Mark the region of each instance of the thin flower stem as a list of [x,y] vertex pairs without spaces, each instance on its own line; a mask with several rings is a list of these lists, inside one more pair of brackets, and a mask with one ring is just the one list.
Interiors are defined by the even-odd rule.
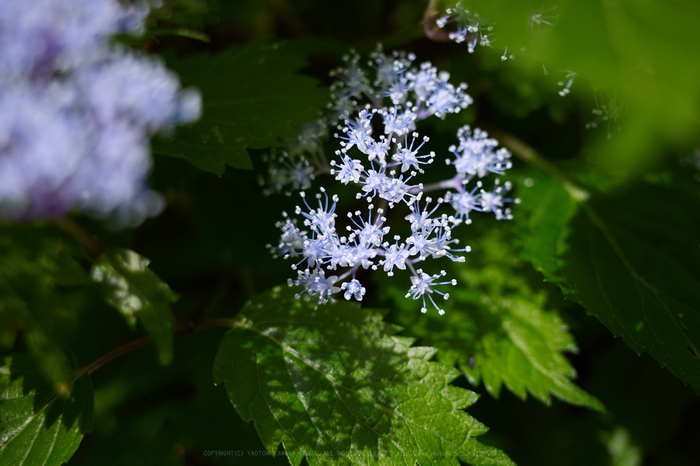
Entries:
[[[126,343],[107,352],[77,371],[75,378],[76,380],[84,374],[91,374],[104,365],[122,355],[130,352],[134,350],[151,344],[153,341],[150,337],[144,336]],[[195,326],[193,326],[191,331],[178,331],[174,332],[175,337],[192,333],[196,333],[202,330],[217,327],[236,327],[240,324],[237,318],[212,318],[210,319],[204,319]]]
[[[107,248],[70,217],[67,216],[63,219],[55,223],[72,237],[84,248],[93,259],[97,259],[104,254]],[[171,307],[175,325],[174,335],[177,336],[195,333],[206,328],[221,326],[236,326],[236,319],[202,319],[203,313],[195,315],[194,319],[186,319]],[[75,380],[84,374],[90,374],[103,365],[123,354],[152,343],[152,339],[148,337],[141,337],[111,350],[77,371]],[[210,309],[205,305],[205,311]]]
[[453,178],[434,183],[429,184],[422,187],[422,189],[418,188],[413,188],[408,192],[412,194],[422,192],[427,192],[439,190],[444,189],[454,188],[456,189],[461,183],[462,178],[458,176],[453,177]]
[[510,134],[496,130],[489,130],[490,134],[500,141],[502,145],[509,149],[512,153],[525,162],[541,169],[561,182],[563,186],[573,198],[580,202],[586,202],[590,197],[590,193],[573,182],[562,172],[523,141],[516,137]]
[[339,281],[344,279],[351,275],[352,274],[354,278],[356,272],[360,265],[359,263],[358,263],[350,269],[342,274],[337,280]]
[[439,42],[451,42],[448,31],[438,28],[436,22],[439,16],[439,12],[437,8],[437,4],[436,0],[430,0],[423,16],[423,22],[425,37],[432,41]]
[[58,226],[84,248],[93,259],[97,259],[106,251],[106,247],[95,238],[79,224],[69,216],[65,216],[64,218],[55,222]]
[[414,276],[418,276],[418,274],[413,265],[413,263],[416,261],[410,260],[406,260],[405,263],[406,263],[413,274]]
[[77,371],[76,379],[85,374],[89,375],[104,365],[120,356],[138,348],[149,345],[153,340],[149,337],[142,337],[126,343],[107,352],[90,363]]

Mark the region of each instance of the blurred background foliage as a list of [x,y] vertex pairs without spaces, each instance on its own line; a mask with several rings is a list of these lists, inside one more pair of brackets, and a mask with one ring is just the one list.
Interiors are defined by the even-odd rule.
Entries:
[[[700,7],[693,1],[560,1],[553,5],[532,1],[473,1],[469,5],[494,25],[493,48],[480,47],[471,55],[464,45],[426,40],[422,23],[427,0],[358,0],[341,3],[315,0],[167,0],[151,17],[154,32],[139,45],[165,56],[170,66],[200,53],[225,53],[255,41],[285,41],[304,75],[323,87],[329,85],[328,71],[340,64],[340,55],[352,47],[365,54],[382,41],[386,50],[401,48],[451,73],[453,82],[466,82],[475,103],[461,114],[425,124],[434,148],[453,145],[457,128],[468,123],[520,138],[586,188],[607,195],[627,192],[643,180],[676,185],[697,200],[698,190],[690,166],[679,166],[700,144],[700,53]],[[548,282],[522,257],[523,235],[516,217],[529,215],[527,206],[514,208],[515,222],[488,222],[459,232],[475,252],[455,268],[472,288],[455,297],[453,319],[463,311],[466,319],[441,332],[439,316],[421,316],[416,303],[402,298],[408,277],[377,280],[368,290],[367,304],[391,309],[387,319],[409,329],[404,334],[440,349],[440,359],[457,364],[467,376],[457,383],[483,395],[468,412],[492,429],[481,440],[502,449],[520,465],[695,465],[700,461],[700,403],[695,392],[645,354],[639,356],[580,306],[564,299],[559,288]],[[293,198],[263,196],[257,177],[265,172],[260,146],[249,145],[252,170],[225,169],[216,173],[197,170],[186,160],[156,153],[150,184],[168,198],[165,212],[134,230],[112,231],[99,221],[82,217],[75,220],[104,244],[131,249],[150,260],[150,269],[181,298],[171,306],[183,316],[231,317],[251,298],[290,277],[289,263],[272,259],[264,245],[277,242],[276,221],[296,204]],[[221,388],[212,384],[212,363],[224,329],[212,329],[175,338],[171,365],[160,366],[153,347],[139,348],[107,364],[92,375],[95,404],[93,428],[68,464],[157,464],[180,465],[288,464],[284,457],[206,456],[208,450],[264,451],[253,425],[242,422]],[[6,349],[25,350],[47,365],[41,369],[59,393],[70,367],[83,367],[107,351],[144,333],[103,303],[98,286],[85,284],[90,259],[63,232],[50,224],[36,227],[1,225],[2,286],[9,282],[15,292],[4,294],[0,339]],[[478,365],[484,344],[463,338],[503,322],[483,317],[476,303],[501,298],[515,290],[537,304],[535,308],[569,330],[556,343],[553,331],[543,337],[562,372],[593,398],[579,398],[578,405],[605,405],[604,413],[567,404],[551,396],[547,385],[541,390],[509,385],[507,373],[488,377]],[[517,160],[512,178],[520,187],[536,171]],[[558,95],[569,70],[578,73],[568,96]],[[532,25],[527,19],[538,12],[551,16],[549,24]],[[74,271],[48,283],[42,277],[58,269]],[[285,123],[298,123],[310,113],[305,109]],[[505,46],[514,51],[515,59],[501,60]],[[589,128],[602,113],[610,117]],[[75,286],[90,290],[76,295]]]

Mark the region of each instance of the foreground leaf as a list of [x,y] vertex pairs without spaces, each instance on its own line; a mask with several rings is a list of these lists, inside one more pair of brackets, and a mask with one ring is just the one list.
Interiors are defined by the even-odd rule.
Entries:
[[215,56],[199,55],[180,60],[169,60],[169,66],[178,71],[183,84],[196,86],[201,90],[203,98],[203,117],[196,124],[179,128],[171,139],[154,139],[154,152],[186,159],[196,167],[222,176],[225,166],[248,169],[253,167],[246,148],[260,149],[279,145],[279,138],[290,138],[296,136],[295,126],[318,118],[319,112],[328,100],[328,91],[316,87],[316,80],[296,74],[305,64],[301,56],[292,52],[283,44],[270,44],[256,41],[241,48],[229,49]]
[[173,355],[174,321],[170,303],[177,301],[178,296],[148,268],[149,261],[133,251],[117,249],[113,249],[106,252],[94,266],[92,270],[92,279],[106,285],[107,301],[124,315],[132,326],[139,320],[156,345],[161,364],[166,365],[171,362]]
[[61,465],[71,457],[80,443],[85,433],[91,431],[93,414],[93,395],[91,381],[86,374],[73,383],[73,391],[67,400],[60,399],[44,381],[36,370],[33,361],[22,355],[4,357],[0,372],[0,464],[7,465],[42,466]]
[[74,258],[77,254],[65,244],[55,230],[47,228],[5,224],[0,229],[0,345],[7,347],[14,345],[16,335],[21,332],[25,344],[30,353],[36,360],[43,374],[61,396],[68,396],[73,372],[69,359],[53,338],[52,330],[75,322],[76,316],[75,310],[81,303],[81,295],[74,292],[78,286],[90,282],[87,273]]
[[441,302],[446,314],[441,316],[435,312],[419,313],[415,302],[404,298],[405,290],[389,284],[381,286],[391,287],[399,321],[411,334],[419,337],[422,343],[437,347],[439,359],[447,364],[456,365],[475,386],[483,382],[489,393],[497,398],[503,385],[521,399],[525,399],[528,393],[547,405],[551,405],[551,395],[569,403],[603,411],[601,402],[575,385],[571,380],[577,374],[562,352],[576,352],[577,348],[573,338],[557,313],[545,309],[546,296],[544,292],[533,292],[524,276],[526,272],[522,262],[517,261],[513,238],[505,234],[502,222],[491,222],[483,234],[469,238],[474,250],[467,255],[467,263],[454,263],[449,274],[457,279],[458,284],[450,293],[449,300]]
[[[512,65],[527,68],[532,60],[539,69],[532,77],[542,74],[542,65],[546,65],[552,84],[568,82],[570,72],[575,72],[577,76],[571,88],[572,94],[596,96],[595,111],[599,112],[599,118],[591,117],[600,128],[594,132],[581,151],[585,159],[591,161],[598,177],[609,185],[622,185],[656,166],[660,159],[674,152],[666,149],[673,140],[674,150],[691,151],[697,146],[698,101],[700,97],[700,81],[694,78],[700,73],[700,54],[696,53],[694,44],[700,43],[699,8],[697,1],[683,0],[668,2],[659,0],[602,2],[597,0],[567,0],[546,5],[539,0],[475,0],[468,3],[468,8],[481,14],[483,19],[494,24],[494,33],[498,35],[498,46],[494,46],[493,53],[500,55],[506,45],[511,50],[518,50]],[[659,29],[650,35],[648,27],[653,24],[674,25]]]
[[483,434],[487,428],[461,410],[476,402],[477,394],[448,384],[460,373],[446,365],[428,361],[436,354],[433,348],[411,347],[412,339],[392,335],[396,329],[382,322],[380,313],[344,301],[314,309],[314,305],[294,299],[294,290],[276,288],[247,304],[242,313],[242,325],[226,333],[217,354],[214,369],[214,383],[225,383],[229,398],[245,421],[253,420],[267,450],[273,455],[281,442],[292,465],[299,465],[304,455],[311,464],[415,464],[457,465],[457,459],[476,465],[509,465],[513,462],[501,451],[477,442],[474,437]]
[[594,198],[588,201],[574,198],[557,180],[543,176],[535,179],[533,188],[522,191],[523,205],[535,206],[527,224],[526,254],[547,279],[559,285],[567,298],[583,306],[638,353],[647,352],[679,378],[700,392],[700,251],[697,244],[700,233],[700,203],[697,197],[683,191],[644,183],[625,193],[610,197]]

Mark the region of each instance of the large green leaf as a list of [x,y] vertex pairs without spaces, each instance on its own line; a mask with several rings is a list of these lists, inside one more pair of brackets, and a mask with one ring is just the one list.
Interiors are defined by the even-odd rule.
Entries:
[[45,383],[36,369],[33,361],[22,355],[4,356],[0,370],[0,464],[6,465],[39,466],[61,465],[71,457],[80,443],[84,434],[92,429],[93,407],[93,397],[91,381],[86,374],[73,383],[73,391],[67,400],[59,399],[50,386]]
[[14,343],[15,337],[20,331],[28,351],[37,361],[42,372],[61,396],[68,396],[73,372],[69,359],[63,350],[54,340],[52,331],[75,323],[76,315],[75,308],[81,304],[82,295],[74,292],[77,287],[89,282],[87,273],[75,259],[79,254],[64,242],[56,230],[49,228],[5,224],[0,227],[0,345],[10,348]]
[[184,85],[193,85],[201,90],[203,97],[203,116],[197,123],[177,129],[175,135],[168,139],[154,139],[154,152],[186,159],[196,167],[219,175],[223,174],[226,165],[236,168],[252,169],[252,163],[246,148],[258,149],[279,145],[279,138],[290,138],[296,136],[295,126],[318,118],[320,110],[328,100],[328,91],[317,87],[315,80],[295,73],[304,66],[304,60],[287,45],[256,42],[241,48],[229,49],[217,55],[198,55],[179,60],[171,59],[168,64],[178,72]]
[[101,256],[92,268],[92,277],[96,281],[104,284],[108,302],[125,316],[132,326],[139,320],[156,345],[160,362],[164,365],[169,364],[173,356],[174,321],[170,303],[177,301],[178,296],[154,273],[148,267],[149,261],[131,250],[111,249]]
[[[594,88],[596,92],[595,110],[609,119],[597,121],[603,128],[591,131],[591,140],[583,149],[583,154],[597,166],[597,174],[613,184],[628,181],[656,164],[659,158],[669,154],[665,149],[670,141],[676,146],[689,150],[697,145],[700,90],[700,82],[695,78],[700,72],[700,57],[694,44],[700,43],[700,5],[694,0],[665,1],[661,0],[635,1],[564,0],[547,5],[538,0],[474,0],[463,4],[494,24],[494,53],[502,54],[506,46],[516,54],[511,66],[531,69],[530,80],[542,80],[542,64],[546,65],[552,83],[566,83],[571,70],[577,74],[571,90],[573,95],[585,96],[592,105]],[[546,22],[536,22],[538,13]],[[597,117],[591,114],[589,121]]]
[[524,223],[527,255],[548,280],[560,285],[566,297],[582,305],[638,353],[647,352],[679,378],[700,392],[700,250],[700,198],[684,191],[647,183],[642,183],[629,191],[612,196],[595,196],[589,200],[576,199],[555,179],[542,176],[536,178],[532,188],[522,190],[520,196],[525,206],[532,206],[533,212]]
[[547,405],[551,405],[551,395],[573,404],[603,411],[601,402],[578,387],[571,380],[577,374],[562,353],[566,351],[575,352],[577,348],[573,338],[557,312],[545,310],[546,295],[544,291],[534,292],[526,278],[527,271],[522,262],[517,260],[513,237],[503,230],[511,225],[500,222],[485,222],[479,218],[482,232],[474,238],[473,233],[477,225],[471,226],[470,243],[473,249],[467,256],[465,263],[454,263],[449,274],[457,279],[457,286],[450,290],[450,299],[441,303],[446,314],[440,316],[437,312],[419,313],[416,302],[405,298],[405,291],[388,280],[380,286],[390,290],[397,310],[396,318],[413,335],[419,337],[421,342],[438,348],[440,360],[450,365],[456,365],[474,385],[482,381],[490,394],[498,398],[503,384],[520,399],[525,399],[528,393]]
[[436,350],[426,347],[411,347],[412,339],[394,336],[395,328],[383,323],[379,312],[360,308],[357,304],[342,302],[323,306],[315,311],[313,304],[293,299],[294,290],[277,288],[248,303],[242,312],[242,324],[225,335],[217,354],[214,369],[215,383],[225,383],[229,398],[245,421],[253,420],[267,450],[273,454],[281,442],[292,465],[298,465],[305,455],[310,464],[458,464],[457,459],[476,465],[504,465],[513,463],[502,451],[480,444],[474,437],[484,433],[487,428],[461,410],[476,402],[477,394],[448,384],[460,373],[446,365],[430,361]]

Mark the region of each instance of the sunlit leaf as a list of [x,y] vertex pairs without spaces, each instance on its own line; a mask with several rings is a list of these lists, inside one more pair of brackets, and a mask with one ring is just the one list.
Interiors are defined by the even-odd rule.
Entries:
[[69,459],[78,447],[85,433],[91,431],[93,412],[93,397],[91,381],[86,374],[73,383],[73,390],[69,398],[65,400],[58,397],[49,385],[45,383],[30,359],[21,355],[3,357],[0,369],[0,465],[44,466],[61,465]]
[[398,288],[394,280],[382,282],[382,288],[389,289],[398,309],[397,318],[410,334],[419,337],[421,342],[438,348],[440,360],[459,368],[473,384],[483,383],[490,394],[498,398],[503,384],[520,399],[525,399],[528,393],[549,406],[552,395],[569,403],[603,411],[601,402],[572,383],[577,374],[562,353],[578,351],[574,339],[557,313],[545,308],[546,296],[543,291],[533,292],[525,277],[526,271],[522,263],[516,259],[517,251],[512,237],[504,232],[504,223],[490,222],[491,228],[479,228],[484,232],[473,236],[475,225],[469,238],[473,250],[467,256],[467,263],[455,263],[447,274],[457,279],[457,285],[451,290],[449,299],[440,303],[445,312],[442,316],[436,312],[420,313],[416,302],[405,298],[405,290]]
[[396,329],[383,323],[381,314],[346,302],[327,305],[314,310],[315,305],[294,299],[294,290],[277,288],[248,303],[242,312],[242,325],[226,333],[217,354],[214,369],[215,383],[225,383],[229,398],[244,420],[253,421],[268,451],[274,454],[281,442],[291,464],[298,465],[305,456],[310,464],[456,464],[458,459],[474,465],[502,465],[513,464],[503,452],[480,443],[474,439],[488,429],[463,411],[477,400],[477,394],[448,384],[460,373],[446,365],[430,361],[436,350],[426,347],[411,347],[412,339],[393,335]]
[[148,268],[149,261],[131,250],[112,249],[106,252],[94,266],[92,270],[92,279],[105,285],[108,303],[120,311],[131,324],[135,325],[137,320],[142,324],[157,346],[160,363],[164,365],[169,364],[173,356],[173,341],[174,321],[170,304],[177,300],[178,296]]

